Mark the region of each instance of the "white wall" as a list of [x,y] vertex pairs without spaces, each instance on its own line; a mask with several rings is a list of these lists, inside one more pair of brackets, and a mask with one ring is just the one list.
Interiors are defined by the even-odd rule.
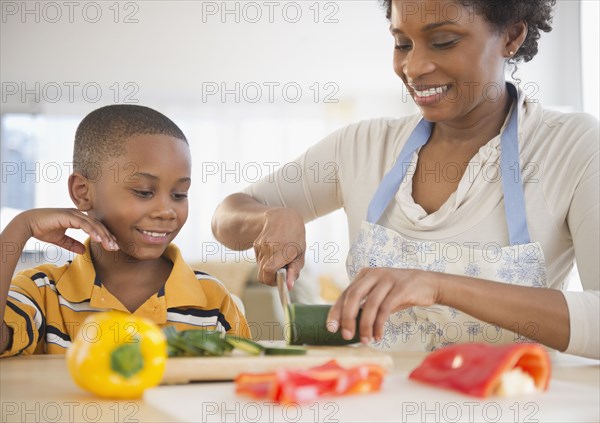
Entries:
[[581,111],[583,106],[581,77],[582,73],[582,63],[580,13],[580,1],[559,0],[556,5],[553,29],[550,33],[542,33],[539,43],[539,54],[531,62],[519,66],[520,71],[516,75],[522,79],[527,94],[533,94],[544,106],[570,111]]
[[600,87],[599,79],[600,69],[600,62],[599,58],[600,46],[600,29],[598,23],[600,16],[600,3],[596,0],[586,0],[581,3],[581,16],[582,70],[582,80],[583,110],[593,115],[597,118],[600,118],[600,101],[599,97]]
[[[360,96],[389,97],[391,86],[398,82],[390,71],[392,42],[383,13],[373,1],[352,1],[337,2],[274,2],[272,23],[270,22],[268,2],[146,1],[122,3],[120,21],[124,20],[124,3],[137,23],[114,23],[114,11],[110,2],[97,2],[103,15],[98,23],[88,23],[94,7],[76,9],[73,23],[68,22],[67,8],[62,7],[63,17],[58,23],[50,23],[44,17],[44,7],[39,7],[40,23],[35,22],[36,15],[5,15],[2,27],[2,77],[4,81],[46,82],[97,82],[107,93],[105,100],[110,101],[109,87],[116,83],[134,82],[139,88],[136,98],[159,106],[177,105],[202,106],[203,83],[253,83],[278,82],[282,84],[293,82],[299,83],[305,92],[302,100],[310,102],[309,87],[316,82],[333,82],[340,87],[336,97],[350,99]],[[224,7],[231,9],[239,8],[239,24],[235,14],[223,14]],[[41,107],[45,112],[61,109],[57,105],[46,104]],[[250,23],[258,9],[263,18],[257,23]],[[275,99],[275,108],[285,103],[279,92]],[[298,22],[294,23],[297,8],[299,4],[302,16]],[[213,6],[220,10],[216,15],[207,14]],[[315,11],[318,7],[320,13],[315,24]],[[14,2],[22,13],[21,2]]]
[[[30,110],[47,113],[68,111],[81,114],[101,104],[112,102],[117,92],[121,102],[127,96],[161,108],[170,107],[186,110],[224,104],[218,96],[208,96],[208,102],[201,101],[207,84],[227,84],[228,88],[255,83],[263,87],[263,100],[269,95],[265,83],[298,83],[303,90],[302,102],[314,103],[311,87],[315,82],[336,84],[338,91],[333,98],[354,103],[348,116],[359,118],[374,116],[401,114],[413,109],[411,104],[401,97],[400,83],[391,68],[392,42],[382,10],[374,0],[275,2],[150,1],[120,2],[118,18],[113,2],[77,2],[70,18],[68,2],[19,2],[2,0],[1,59],[0,69],[3,83],[25,83],[25,88],[32,90],[37,82],[48,91],[40,104],[31,104],[35,96],[27,95],[25,104],[20,95],[8,95],[2,100],[3,111]],[[548,105],[581,108],[580,1],[558,0],[553,33],[542,35],[539,55],[529,64],[521,66],[523,80],[540,84],[539,97]],[[98,84],[104,93],[98,103],[87,102],[82,89],[86,83]],[[273,103],[266,103],[262,113],[272,113],[288,105],[278,87]],[[56,104],[44,100],[56,98],[52,84],[62,86],[62,95]],[[75,83],[73,102],[68,97],[68,83]],[[298,22],[292,24],[297,8],[303,12]],[[225,14],[224,7],[233,10],[237,6],[240,14]],[[251,23],[259,9],[263,17],[256,23]],[[96,92],[90,87],[88,99],[93,100]],[[231,94],[225,103],[228,107],[234,104]],[[98,11],[102,12],[98,22],[92,23]],[[321,87],[321,95],[334,92]],[[240,106],[252,105],[241,98]],[[273,11],[271,24],[269,13],[271,2]],[[125,24],[126,18],[138,21]],[[248,85],[250,97],[255,95]],[[216,14],[208,14],[217,8]]]

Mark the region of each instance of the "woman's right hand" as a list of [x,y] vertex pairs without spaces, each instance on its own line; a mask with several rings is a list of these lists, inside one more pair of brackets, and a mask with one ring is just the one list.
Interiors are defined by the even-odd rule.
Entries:
[[290,289],[298,277],[303,266],[306,247],[305,225],[301,214],[292,208],[271,208],[264,212],[265,219],[262,230],[253,244],[259,269],[258,278],[260,282],[272,286],[276,285],[275,275],[278,269],[287,267],[287,284]]
[[78,241],[66,235],[66,230],[70,228],[83,230],[95,241],[102,244],[103,248],[107,250],[117,250],[118,246],[115,238],[105,226],[99,221],[74,208],[65,209],[61,208],[42,208],[25,211],[16,217],[26,226],[29,236],[58,246],[78,254],[82,254],[86,251],[84,245]]

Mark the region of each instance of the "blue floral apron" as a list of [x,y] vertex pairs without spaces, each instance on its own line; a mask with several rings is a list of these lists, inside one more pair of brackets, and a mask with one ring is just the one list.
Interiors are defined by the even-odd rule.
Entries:
[[[415,128],[398,157],[394,166],[384,177],[368,207],[367,220],[362,222],[359,233],[348,254],[347,269],[350,279],[354,279],[361,269],[369,267],[388,267],[434,271],[474,277],[512,284],[534,287],[548,287],[544,256],[540,244],[530,242],[526,218],[524,197],[520,166],[509,167],[519,162],[518,127],[518,113],[519,103],[516,89],[512,84],[507,84],[510,95],[517,99],[501,138],[500,166],[506,218],[509,234],[510,246],[494,250],[467,248],[457,243],[448,244],[410,240],[392,230],[377,224],[402,183],[414,153],[429,140],[433,124],[422,119]],[[533,328],[515,328],[511,331],[479,320],[451,307],[435,305],[430,307],[411,307],[392,314],[385,323],[383,340],[373,345],[383,349],[428,351],[451,344],[473,342],[506,343],[526,340],[522,334],[532,333]]]

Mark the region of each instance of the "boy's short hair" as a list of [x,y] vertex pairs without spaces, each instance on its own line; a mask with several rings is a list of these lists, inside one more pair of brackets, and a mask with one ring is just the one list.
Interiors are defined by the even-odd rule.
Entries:
[[80,123],[76,131],[73,156],[73,170],[89,178],[90,171],[98,171],[102,163],[108,158],[120,157],[125,151],[125,141],[130,137],[138,135],[165,135],[177,138],[188,144],[186,137],[177,125],[167,117],[159,112],[145,106],[120,104],[106,106],[93,111],[86,116]]

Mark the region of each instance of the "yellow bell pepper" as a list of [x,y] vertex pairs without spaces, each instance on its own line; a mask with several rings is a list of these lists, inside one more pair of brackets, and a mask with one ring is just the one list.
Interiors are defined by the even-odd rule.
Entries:
[[151,321],[116,311],[92,313],[84,322],[81,329],[67,352],[67,364],[72,377],[80,387],[101,397],[119,399],[131,399],[141,397],[145,389],[159,384],[164,372],[167,356],[166,338],[161,329]]

